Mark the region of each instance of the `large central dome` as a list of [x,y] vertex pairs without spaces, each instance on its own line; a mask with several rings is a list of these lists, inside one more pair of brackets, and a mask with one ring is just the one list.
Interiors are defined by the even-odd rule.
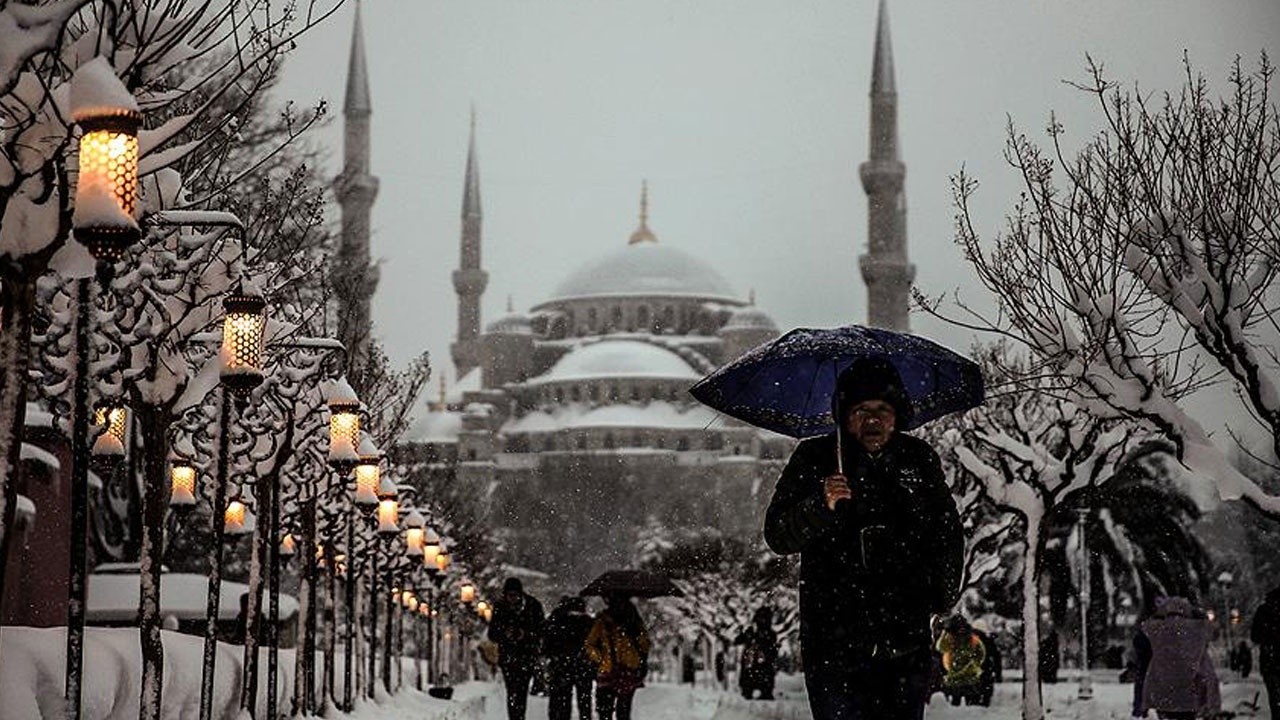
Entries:
[[651,241],[628,245],[576,270],[557,286],[550,300],[560,300],[602,296],[677,296],[724,300],[739,304],[732,289],[722,276],[705,262],[683,251]]

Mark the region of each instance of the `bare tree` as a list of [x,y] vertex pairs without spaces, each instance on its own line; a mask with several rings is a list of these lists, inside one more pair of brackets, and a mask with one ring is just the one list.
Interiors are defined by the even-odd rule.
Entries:
[[[1101,66],[1089,59],[1089,81],[1074,86],[1094,97],[1103,125],[1074,155],[1065,148],[1066,129],[1051,116],[1048,146],[1040,146],[1010,124],[1005,156],[1022,179],[1022,193],[989,248],[975,228],[971,202],[978,183],[963,172],[953,179],[958,241],[979,278],[999,303],[996,317],[971,312],[964,324],[1008,337],[1030,353],[1033,371],[1054,378],[1044,390],[1073,400],[1099,417],[1132,419],[1172,440],[1181,463],[1225,499],[1240,499],[1271,516],[1280,518],[1280,499],[1237,470],[1227,457],[1230,449],[1215,441],[1192,413],[1187,402],[1195,391],[1220,382],[1234,389],[1249,413],[1231,428],[1235,441],[1254,431],[1270,439],[1270,457],[1280,454],[1280,295],[1275,284],[1280,267],[1280,117],[1269,92],[1274,70],[1264,53],[1253,73],[1236,61],[1229,75],[1231,93],[1215,99],[1206,80],[1187,65],[1185,86],[1155,99],[1107,80]],[[937,313],[937,300],[924,300],[925,308]]]

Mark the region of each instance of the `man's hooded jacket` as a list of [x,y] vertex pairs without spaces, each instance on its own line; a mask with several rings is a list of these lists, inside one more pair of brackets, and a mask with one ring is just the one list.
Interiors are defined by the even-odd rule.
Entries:
[[[874,657],[896,658],[931,647],[929,614],[948,612],[958,598],[964,543],[959,517],[936,454],[926,442],[896,431],[874,458],[841,428],[834,433],[803,441],[795,450],[781,476],[766,514],[765,539],[770,548],[780,554],[801,553],[801,637],[806,673],[840,677]],[[836,418],[845,418],[845,409],[865,399],[882,399],[894,403],[900,425],[911,411],[893,369],[869,373],[863,367],[857,378],[842,374],[833,406]],[[853,498],[838,504],[833,512],[826,506],[823,479],[837,472],[837,432]]]

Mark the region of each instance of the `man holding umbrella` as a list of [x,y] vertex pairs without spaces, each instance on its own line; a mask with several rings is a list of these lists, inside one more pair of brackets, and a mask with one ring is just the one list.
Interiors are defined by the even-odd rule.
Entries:
[[797,447],[780,478],[766,516],[765,540],[779,554],[801,553],[801,637],[807,687],[814,720],[918,720],[923,717],[930,672],[930,614],[948,612],[958,597],[964,543],[958,514],[944,479],[938,455],[923,441],[897,431],[912,426],[913,405],[898,372],[889,360],[872,356],[857,359],[837,375],[831,407],[838,424],[835,432],[806,440]]

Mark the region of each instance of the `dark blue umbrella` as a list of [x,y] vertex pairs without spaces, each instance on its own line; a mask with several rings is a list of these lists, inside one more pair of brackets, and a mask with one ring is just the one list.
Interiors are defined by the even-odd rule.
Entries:
[[910,334],[853,325],[829,329],[796,329],[771,342],[759,346],[707,376],[689,390],[698,401],[750,424],[800,439],[835,431],[836,425],[832,415],[832,398],[839,373],[860,358],[881,358],[895,365],[911,404],[911,415],[900,429],[909,430],[947,414],[975,407],[984,400],[984,382],[978,365],[933,341]]

